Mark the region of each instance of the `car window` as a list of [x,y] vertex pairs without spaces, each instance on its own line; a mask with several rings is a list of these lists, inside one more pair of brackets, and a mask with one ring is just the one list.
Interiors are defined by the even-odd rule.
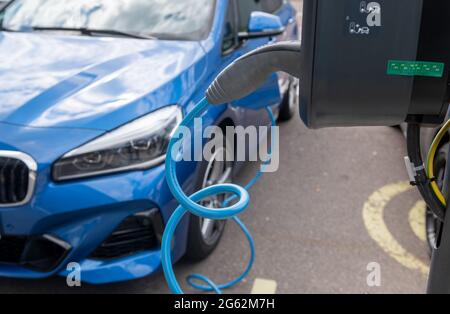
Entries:
[[100,30],[113,30],[132,33],[152,35],[158,37],[173,37],[183,39],[200,39],[206,36],[209,32],[214,14],[215,0],[185,0],[179,1],[167,0],[48,0],[16,0],[3,11],[1,23],[4,28],[19,30],[34,27],[85,28]]
[[284,3],[284,0],[237,0],[239,12],[239,31],[244,32],[248,30],[248,25],[250,16],[252,12],[256,11],[260,11],[270,13],[274,13],[281,8]]
[[237,30],[237,22],[236,5],[234,0],[230,0],[229,3],[227,13],[226,20],[224,24],[223,37],[222,50],[225,54],[229,52],[238,45]]

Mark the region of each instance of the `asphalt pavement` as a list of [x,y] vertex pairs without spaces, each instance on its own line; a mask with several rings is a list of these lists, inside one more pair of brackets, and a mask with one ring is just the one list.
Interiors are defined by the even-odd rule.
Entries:
[[[231,293],[248,293],[255,289],[255,280],[266,279],[275,293],[423,293],[426,288],[426,275],[429,259],[423,236],[423,205],[417,192],[408,186],[403,157],[406,152],[405,140],[398,129],[386,127],[308,130],[297,116],[291,121],[280,126],[280,167],[277,172],[266,175],[251,191],[251,206],[241,217],[255,237],[256,249],[256,262],[247,280],[226,292]],[[191,273],[200,273],[211,276],[216,282],[223,282],[239,274],[243,269],[248,257],[248,251],[245,239],[236,226],[229,222],[219,246],[210,258],[198,264],[192,264],[182,261],[176,265],[176,272],[180,279]],[[161,273],[154,276],[129,282],[99,286],[67,287],[65,279],[59,277],[36,281],[0,278],[0,292],[95,293],[167,293],[168,289]],[[242,182],[251,177],[256,167],[247,167],[238,180]],[[377,280],[373,280],[374,269]]]

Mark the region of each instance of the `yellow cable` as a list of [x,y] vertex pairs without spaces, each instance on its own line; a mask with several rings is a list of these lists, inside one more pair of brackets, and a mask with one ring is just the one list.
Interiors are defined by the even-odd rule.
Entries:
[[[427,175],[429,179],[434,178],[434,161],[437,150],[440,143],[450,128],[450,120],[448,120],[441,129],[436,136],[430,148],[427,159]],[[446,200],[439,187],[436,181],[431,182],[432,189],[441,203],[446,207]]]

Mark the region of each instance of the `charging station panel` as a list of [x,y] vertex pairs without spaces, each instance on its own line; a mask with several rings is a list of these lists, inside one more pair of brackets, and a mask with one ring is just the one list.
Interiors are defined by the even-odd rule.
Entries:
[[372,1],[350,0],[304,0],[301,67],[302,71],[301,84],[301,116],[308,127],[313,128],[336,126],[370,126],[393,125],[408,121],[431,124],[441,123],[448,108],[448,77],[450,53],[450,0],[382,0]]

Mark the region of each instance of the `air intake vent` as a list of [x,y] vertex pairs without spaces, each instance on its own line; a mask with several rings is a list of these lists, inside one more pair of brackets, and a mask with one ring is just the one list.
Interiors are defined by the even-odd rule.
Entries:
[[23,267],[40,272],[49,272],[56,268],[62,261],[71,249],[71,246],[67,243],[51,235],[42,235],[44,236],[31,237],[2,236],[0,239],[0,265],[5,264]]

